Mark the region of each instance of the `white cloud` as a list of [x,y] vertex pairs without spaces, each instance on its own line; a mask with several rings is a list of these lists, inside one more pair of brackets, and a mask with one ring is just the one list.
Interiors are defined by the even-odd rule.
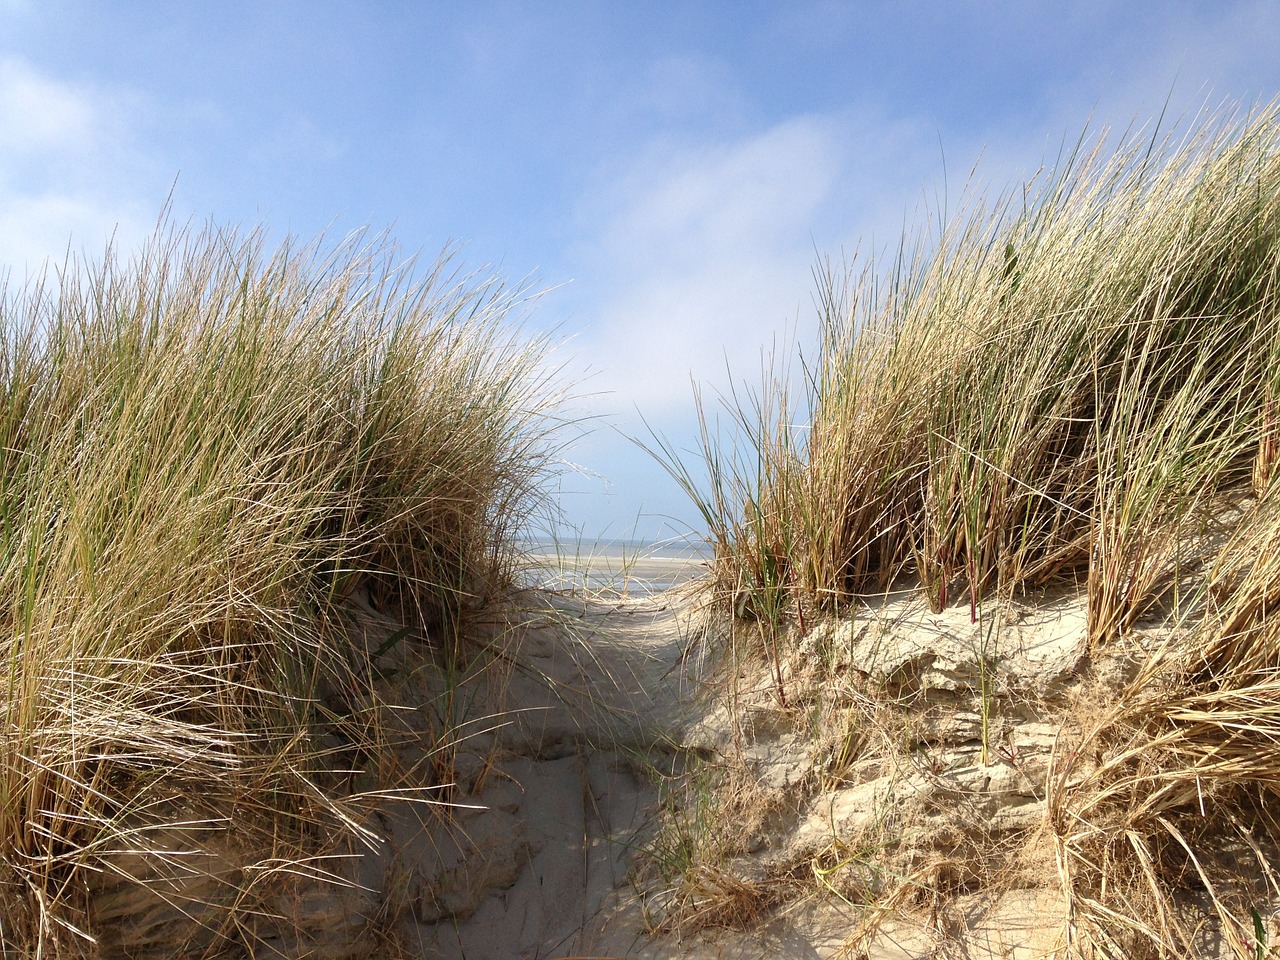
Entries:
[[109,238],[116,237],[122,249],[132,247],[149,234],[157,210],[145,210],[136,189],[137,169],[130,156],[129,95],[87,90],[43,73],[19,57],[0,58],[0,265],[12,271],[14,280],[37,270],[47,259],[59,264],[68,252],[99,256]]
[[727,364],[736,379],[755,377],[762,353],[794,329],[809,330],[814,322],[812,268],[816,254],[836,254],[858,242],[851,230],[881,230],[878,242],[900,233],[904,205],[916,194],[916,181],[902,194],[903,170],[923,172],[931,167],[937,150],[927,133],[909,123],[857,114],[800,117],[735,141],[695,145],[656,143],[600,183],[584,205],[582,227],[591,240],[580,270],[585,282],[579,291],[592,305],[592,314],[580,318],[589,330],[575,344],[617,391],[601,405],[623,415],[638,408],[653,422],[691,411],[690,377],[725,388]]
[[95,111],[88,96],[67,84],[42,76],[21,60],[10,57],[0,60],[0,149],[7,153],[36,153],[52,150],[84,148],[90,146],[95,138]]
[[655,149],[628,173],[622,188],[632,194],[606,230],[604,240],[616,254],[640,249],[643,255],[672,264],[687,262],[689,258],[728,257],[734,252],[724,248],[758,247],[777,243],[778,236],[810,221],[814,206],[830,188],[836,165],[834,138],[827,124],[815,118],[800,118],[739,142],[685,150]]
[[822,121],[805,117],[737,142],[695,147],[653,146],[591,202],[599,219],[592,240],[589,275],[597,289],[597,314],[586,319],[591,329],[577,344],[619,389],[610,408],[625,411],[637,405],[650,417],[689,407],[689,376],[721,379],[726,349],[735,365],[793,316],[806,289],[810,228],[819,204],[830,193],[838,168],[833,132]]

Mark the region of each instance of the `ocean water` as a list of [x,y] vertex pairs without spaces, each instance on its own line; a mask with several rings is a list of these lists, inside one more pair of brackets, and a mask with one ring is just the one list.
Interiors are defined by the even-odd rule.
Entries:
[[559,542],[551,538],[532,538],[525,541],[525,560],[524,580],[528,585],[557,590],[642,596],[669,589],[707,572],[712,555],[710,547],[705,543],[689,540],[648,541],[616,538]]

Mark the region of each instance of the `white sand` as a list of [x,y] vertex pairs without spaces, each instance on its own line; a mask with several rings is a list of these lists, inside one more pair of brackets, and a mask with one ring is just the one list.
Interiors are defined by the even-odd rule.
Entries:
[[[803,903],[746,931],[707,930],[687,938],[650,937],[628,868],[632,848],[654,825],[657,798],[651,772],[673,762],[672,745],[710,755],[741,751],[764,788],[792,794],[811,773],[814,753],[792,714],[779,708],[766,675],[755,694],[737,703],[699,700],[694,664],[684,659],[697,615],[672,593],[656,599],[607,603],[560,598],[556,602],[579,628],[570,635],[548,627],[528,632],[522,653],[536,669],[520,673],[509,690],[516,721],[504,735],[506,757],[494,766],[500,774],[472,799],[501,811],[507,845],[526,856],[517,870],[497,872],[500,881],[470,914],[416,927],[423,955],[480,960],[515,957],[836,957],[904,958],[930,955],[938,946],[936,928],[909,909],[883,923],[850,954],[853,933],[867,917],[835,896]],[[940,750],[950,750],[945,785],[893,770],[858,786],[840,786],[808,797],[800,819],[769,831],[754,856],[762,865],[789,858],[799,862],[874,815],[891,783],[912,811],[945,788],[983,803],[987,819],[1020,831],[1044,814],[1033,783],[993,755],[983,764],[972,742],[973,723],[953,711],[937,732]],[[866,621],[829,626],[858,669],[885,677],[907,678],[944,698],[970,687],[979,670],[982,638],[964,608],[933,616],[914,598],[888,603]],[[966,918],[965,957],[1045,957],[1060,937],[1061,910],[1051,888],[1005,891],[996,899],[971,897],[956,908]],[[1072,604],[1002,626],[999,657],[1003,677],[1027,691],[1061,683],[1076,670],[1083,648],[1083,606]],[[1054,736],[1042,724],[1001,730],[1002,742],[1017,743],[1024,770],[1042,769]],[[479,825],[494,814],[478,813],[461,824],[474,836],[493,834]],[[494,849],[489,855],[507,864],[511,854]]]
[[[1027,959],[1052,956],[1062,943],[1064,915],[1052,861],[1044,846],[1044,773],[1060,729],[1048,703],[1079,680],[1085,667],[1084,599],[999,610],[999,622],[972,623],[966,606],[933,615],[911,594],[863,606],[854,620],[821,625],[802,641],[782,680],[793,702],[817,702],[814,684],[852,675],[911,708],[877,730],[919,744],[822,779],[833,718],[780,705],[770,670],[744,673],[733,697],[711,697],[697,652],[700,616],[696,590],[688,588],[641,599],[605,599],[530,592],[523,607],[489,625],[508,668],[479,671],[453,692],[468,704],[476,735],[462,744],[453,765],[455,807],[446,817],[407,799],[371,799],[364,825],[374,840],[339,865],[359,887],[303,880],[264,907],[260,934],[278,956],[368,957],[364,918],[388,916],[400,945],[412,955],[473,960],[588,957],[703,958],[947,957]],[[747,772],[769,816],[728,822],[747,850],[721,866],[737,882],[795,874],[803,895],[779,909],[763,909],[748,927],[655,935],[644,914],[642,894],[670,904],[672,894],[635,878],[634,855],[658,823],[657,775],[673,773],[690,752]],[[812,867],[839,861],[846,881],[853,842],[888,830],[927,859],[949,843],[1004,837],[1025,853],[1022,874],[1000,888],[904,899],[891,914],[876,917],[834,888],[824,896]],[[173,908],[130,889],[104,887],[99,903],[121,922],[121,956],[171,956],[185,921]],[[391,696],[430,710],[444,692],[408,661]],[[396,625],[369,614],[366,642],[374,644]],[[404,750],[405,765],[433,760],[426,742]],[[237,877],[233,838],[227,838],[217,855]],[[979,693],[985,685],[995,702],[984,725]]]

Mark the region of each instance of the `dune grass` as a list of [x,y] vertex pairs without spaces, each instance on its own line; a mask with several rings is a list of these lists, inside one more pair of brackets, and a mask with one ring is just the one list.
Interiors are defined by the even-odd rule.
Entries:
[[[1201,889],[1235,955],[1255,956],[1261,905],[1280,893],[1269,857],[1280,845],[1275,815],[1280,768],[1274,715],[1280,710],[1274,487],[1280,334],[1280,113],[1272,106],[1244,114],[1225,109],[1163,132],[1083,137],[1021,190],[994,202],[969,196],[955,217],[904,239],[889,269],[817,269],[821,334],[815,355],[801,358],[799,383],[781,374],[727,400],[731,431],[720,430],[705,409],[701,455],[692,461],[663,443],[657,452],[700,507],[717,551],[717,590],[775,676],[779,701],[787,704],[780,646],[806,634],[806,617],[847,613],[856,599],[915,582],[935,611],[962,603],[977,623],[984,601],[1036,595],[1044,588],[1077,589],[1088,595],[1088,645],[1100,656],[1153,611],[1175,625],[1120,700],[1090,717],[1075,749],[1060,755],[1048,803],[1070,915],[1073,956],[1192,956],[1196,922],[1186,911],[1188,888]],[[1248,866],[1231,880],[1212,859],[1225,841],[1236,844]]]
[[[220,824],[302,857],[314,837],[361,834],[360,804],[340,788],[353,754],[376,772],[390,745],[368,650],[352,642],[342,622],[342,604],[356,592],[413,624],[439,664],[458,659],[467,616],[505,589],[515,568],[515,530],[538,505],[551,449],[548,415],[553,401],[540,342],[524,339],[507,318],[527,296],[484,277],[458,275],[445,256],[423,273],[381,239],[268,246],[258,234],[163,229],[136,259],[69,262],[58,274],[4,291],[0,365],[0,653],[6,665],[0,743],[0,947],[6,955],[73,955],[93,949],[87,882],[122,854],[146,851],[167,824]],[[333,756],[334,736],[352,748]]]
[[804,410],[789,409],[789,385],[780,380],[732,399],[729,412],[748,451],[722,449],[715,429],[704,431],[703,459],[709,481],[669,456],[668,463],[698,501],[735,585],[767,610],[778,592],[833,610],[908,573],[922,580],[935,607],[1076,577],[1099,592],[1095,625],[1100,636],[1134,619],[1157,585],[1150,580],[1184,524],[1196,522],[1218,492],[1237,489],[1275,460],[1261,427],[1273,406],[1280,167],[1274,111],[1239,120],[1225,115],[1205,120],[1176,139],[1083,140],[1023,192],[992,204],[976,198],[935,236],[908,237],[888,272],[818,269],[821,337],[816,356],[803,363]]

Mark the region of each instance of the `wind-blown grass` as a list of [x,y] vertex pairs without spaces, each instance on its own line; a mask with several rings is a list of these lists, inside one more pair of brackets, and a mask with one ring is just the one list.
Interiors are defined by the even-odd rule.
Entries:
[[[1274,105],[1245,116],[1228,112],[1199,118],[1174,134],[1083,138],[1021,191],[992,204],[975,197],[935,234],[907,236],[888,272],[818,269],[821,333],[816,353],[802,365],[803,409],[787,409],[792,384],[783,376],[727,403],[739,448],[726,451],[714,428],[705,429],[699,463],[683,462],[668,445],[658,451],[701,509],[717,551],[718,584],[727,610],[775,626],[761,633],[758,655],[772,663],[785,704],[778,648],[811,613],[845,611],[859,598],[914,579],[934,610],[966,603],[976,623],[984,599],[1032,594],[1047,586],[1087,593],[1089,642],[1096,653],[1127,636],[1148,612],[1180,625],[1106,716],[1093,716],[1074,753],[1060,757],[1049,807],[1071,910],[1074,951],[1114,956],[1191,956],[1195,925],[1182,914],[1181,886],[1199,884],[1237,956],[1253,955],[1258,902],[1280,892],[1267,858],[1280,844],[1274,809],[1280,775],[1275,674],[1280,657],[1274,613],[1276,425],[1280,335],[1280,115]],[[1249,856],[1257,883],[1228,882],[1213,861],[1218,836],[1230,836]]]
[[705,483],[667,449],[667,463],[698,502],[727,564],[722,572],[749,592],[780,589],[824,608],[836,608],[907,573],[921,578],[935,607],[963,597],[974,606],[992,588],[1008,593],[1075,578],[1096,590],[1095,629],[1100,637],[1131,622],[1156,594],[1188,523],[1195,529],[1221,492],[1240,490],[1254,476],[1265,486],[1274,460],[1274,420],[1277,266],[1280,242],[1280,133],[1273,110],[1239,122],[1227,116],[1198,125],[1180,140],[1130,138],[1109,153],[1106,138],[1080,142],[1039,184],[994,205],[975,200],[937,236],[906,239],[888,274],[842,272],[826,264],[818,272],[821,337],[816,356],[803,365],[806,410],[789,410],[782,380],[731,400],[729,412],[750,452],[723,450],[713,429],[704,430]]
[[369,651],[352,643],[342,624],[341,603],[358,590],[415,624],[441,664],[458,657],[465,618],[505,588],[514,569],[514,530],[537,505],[549,454],[549,389],[539,343],[523,340],[505,318],[525,297],[493,280],[456,275],[444,257],[423,275],[384,242],[266,246],[260,237],[210,229],[202,233],[161,232],[135,260],[69,263],[56,277],[4,292],[0,369],[0,644],[6,690],[0,705],[0,944],[7,953],[88,950],[86,875],[109,867],[113,853],[148,849],[147,823],[228,823],[240,834],[303,838],[311,831],[360,833],[360,817],[342,796],[321,736],[335,731],[369,757],[386,751]]

